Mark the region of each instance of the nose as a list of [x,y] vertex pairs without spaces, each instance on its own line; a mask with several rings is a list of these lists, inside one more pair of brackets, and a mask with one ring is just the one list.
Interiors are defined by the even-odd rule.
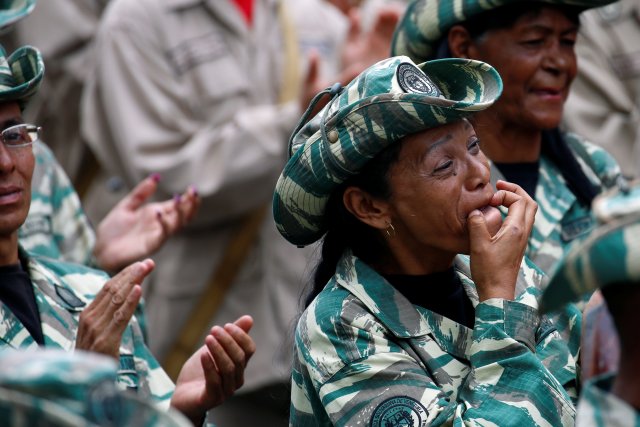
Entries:
[[16,166],[15,164],[15,160],[9,148],[8,149],[4,144],[0,142],[0,173],[10,173],[14,170]]
[[483,189],[490,181],[490,167],[487,159],[483,153],[479,152],[476,156],[470,156],[470,160],[467,169],[467,175],[465,183],[467,190],[471,191]]
[[571,48],[563,46],[560,40],[554,40],[547,49],[542,61],[542,68],[555,75],[558,75],[567,71],[575,60],[575,52],[571,46]]

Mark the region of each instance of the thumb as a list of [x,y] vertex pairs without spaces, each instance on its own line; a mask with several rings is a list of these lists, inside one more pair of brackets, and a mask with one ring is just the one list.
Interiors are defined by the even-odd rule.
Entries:
[[479,210],[475,209],[468,216],[467,221],[470,243],[470,249],[472,253],[480,249],[483,242],[487,242],[491,240],[491,236],[488,230],[484,216]]
[[360,15],[359,14],[357,8],[351,8],[348,13],[348,18],[349,26],[346,38],[347,43],[358,39],[362,32]]
[[316,84],[319,77],[320,57],[317,51],[311,50],[308,56],[308,66],[305,84],[306,82],[307,87],[314,87]]
[[155,174],[152,174],[139,183],[135,188],[124,197],[122,201],[128,209],[135,210],[142,206],[157,190],[157,184],[159,180],[159,175]]
[[234,324],[244,330],[244,331],[248,333],[252,327],[253,325],[253,321],[252,317],[248,315],[244,315],[235,321]]
[[402,14],[397,8],[388,6],[390,7],[385,7],[380,10],[377,16],[372,32],[383,36],[391,40],[393,34]]

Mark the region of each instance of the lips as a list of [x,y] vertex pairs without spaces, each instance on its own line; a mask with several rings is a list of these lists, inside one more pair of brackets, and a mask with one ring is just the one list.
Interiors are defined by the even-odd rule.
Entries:
[[12,186],[8,187],[0,188],[0,205],[5,205],[14,203],[20,200],[22,196],[23,192],[21,187],[16,186]]

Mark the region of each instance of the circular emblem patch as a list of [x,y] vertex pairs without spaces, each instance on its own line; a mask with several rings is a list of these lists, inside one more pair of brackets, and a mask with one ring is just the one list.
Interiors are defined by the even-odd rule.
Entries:
[[382,403],[375,409],[370,423],[370,427],[424,427],[427,423],[427,412],[425,407],[417,401],[408,397],[395,397],[387,400]]
[[406,63],[401,63],[397,69],[397,76],[399,84],[404,91],[410,93],[422,93],[434,96],[439,96],[440,92],[436,87],[422,71],[412,64]]

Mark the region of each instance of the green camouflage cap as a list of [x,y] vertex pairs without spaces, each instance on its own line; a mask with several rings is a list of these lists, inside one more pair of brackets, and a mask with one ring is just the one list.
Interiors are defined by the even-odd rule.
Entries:
[[640,180],[632,184],[613,189],[597,197],[593,203],[593,212],[600,225],[584,241],[576,242],[562,259],[550,276],[550,280],[543,294],[541,304],[543,312],[549,312],[560,308],[569,302],[578,300],[581,296],[613,283],[640,282]]
[[30,14],[35,7],[36,3],[36,0],[0,0],[0,29],[3,29],[8,26],[11,25]]
[[[315,97],[290,140],[290,157],[277,183],[273,203],[274,218],[279,231],[290,242],[297,245],[311,244],[320,238],[326,230],[324,215],[325,206],[332,191],[347,179],[359,173],[367,162],[386,147],[408,135],[459,120],[477,111],[489,108],[502,92],[502,81],[496,70],[486,63],[463,59],[449,59],[433,61],[417,65],[407,57],[399,56],[380,61],[364,71],[345,88],[336,85]],[[332,100],[307,124],[305,119],[323,93],[332,94]]]
[[[537,2],[535,0],[415,0],[410,3],[397,28],[393,38],[391,50],[391,55],[407,55],[417,62],[422,62],[433,58],[440,40],[452,26],[459,24],[478,14],[506,5],[525,2]],[[585,9],[602,6],[613,2],[616,0],[536,0],[539,2],[559,5],[574,6],[578,8]]]
[[14,53],[7,57],[6,52],[2,46],[0,46],[0,102],[4,102],[17,101],[22,109],[26,103],[37,91],[44,75],[44,63],[41,54],[36,48],[29,46],[24,46],[17,49]]
[[0,352],[0,417],[3,421],[2,425],[58,426],[148,426],[185,427],[191,425],[181,414],[161,409],[151,401],[144,400],[133,392],[121,390],[116,385],[117,366],[113,359],[93,353],[78,351],[71,353],[56,349],[21,350],[5,349]]

